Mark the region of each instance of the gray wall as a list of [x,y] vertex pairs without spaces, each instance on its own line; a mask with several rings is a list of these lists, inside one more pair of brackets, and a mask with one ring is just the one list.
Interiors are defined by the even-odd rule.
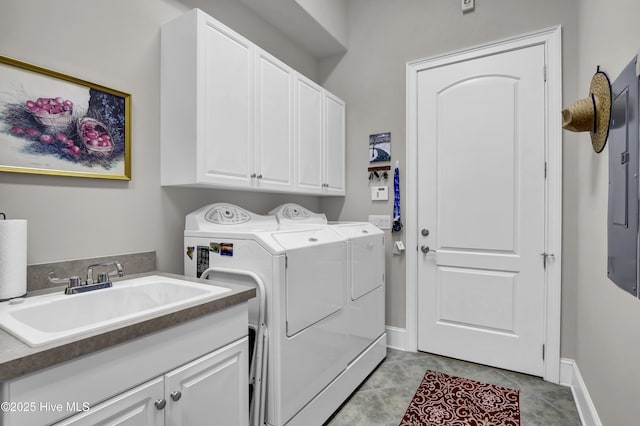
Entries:
[[182,273],[184,216],[207,203],[224,201],[238,204],[259,213],[265,213],[281,203],[292,200],[315,210],[319,209],[317,197],[290,197],[227,191],[160,188],[160,122],[160,25],[198,6],[311,78],[316,78],[316,60],[277,30],[234,0],[118,0],[106,1],[64,0],[53,2],[34,0],[2,0],[0,7],[0,54],[132,94],[132,180],[128,182],[6,173],[0,173],[0,210],[10,217],[28,219],[28,264],[156,250],[159,270]]
[[[607,278],[606,271],[608,175],[608,148],[599,155],[594,153],[590,146],[590,138],[585,134],[581,134],[576,149],[578,160],[578,202],[576,219],[579,232],[577,236],[577,349],[575,358],[604,425],[637,425],[640,417],[638,398],[640,391],[640,364],[636,360],[640,350],[640,301],[621,291]],[[639,51],[640,29],[636,19],[640,14],[640,3],[622,0],[596,1],[592,0],[581,0],[579,51],[579,72],[576,76],[579,82],[580,98],[587,95],[590,81],[599,64],[613,81]]]
[[[578,0],[557,1],[551,0],[528,2],[498,0],[477,3],[475,12],[463,15],[460,10],[460,2],[433,0],[403,0],[399,2],[380,0],[348,0],[349,48],[347,54],[322,61],[319,65],[320,78],[328,89],[341,96],[347,103],[347,137],[348,143],[347,196],[345,200],[328,199],[320,201],[324,210],[345,220],[367,220],[367,214],[393,214],[393,198],[386,202],[370,202],[368,188],[368,134],[391,131],[392,168],[395,160],[400,160],[401,190],[406,187],[403,175],[405,168],[405,66],[408,61],[432,56],[557,25],[563,25],[564,97],[574,99],[577,85],[574,78],[565,78],[576,74],[578,17],[576,12]],[[562,356],[572,357],[575,352],[575,265],[576,236],[575,223],[572,219],[576,214],[574,191],[576,171],[575,147],[569,134],[564,149],[564,252],[562,323]],[[387,245],[387,324],[405,328],[405,258],[391,255],[392,243]],[[387,232],[388,240],[404,239],[404,235]],[[403,201],[402,211],[406,211]],[[389,184],[392,191],[392,179]]]

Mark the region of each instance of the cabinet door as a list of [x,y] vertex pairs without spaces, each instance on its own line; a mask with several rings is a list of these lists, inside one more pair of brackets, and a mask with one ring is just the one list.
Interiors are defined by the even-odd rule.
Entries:
[[[93,407],[88,410],[56,424],[58,426],[95,426],[99,425],[120,426],[159,426],[164,425],[164,410],[155,406],[156,401],[162,401],[164,397],[164,379],[160,377],[144,384]],[[84,409],[81,402],[78,409]]]
[[197,425],[226,426],[230,425],[247,426],[249,422],[248,371],[248,341],[246,337],[236,342],[205,356],[169,373],[165,377],[166,421],[168,425],[176,426],[187,425]]
[[296,135],[297,145],[296,168],[296,191],[311,193],[321,193],[323,188],[323,102],[323,92],[321,87],[301,75],[296,75],[296,101],[295,105],[296,111]]
[[256,129],[255,154],[256,174],[254,184],[261,188],[288,191],[293,190],[293,70],[264,51],[259,50],[256,56]]
[[203,62],[199,78],[203,80],[198,85],[200,91],[197,124],[200,136],[197,152],[200,179],[209,183],[221,183],[226,185],[245,186],[252,185],[250,176],[253,171],[254,86],[253,51],[252,44],[248,41],[218,22],[208,20],[201,29],[202,37],[200,56]]
[[325,91],[325,136],[325,167],[324,188],[326,193],[336,195],[345,195],[345,105],[343,101],[330,94]]

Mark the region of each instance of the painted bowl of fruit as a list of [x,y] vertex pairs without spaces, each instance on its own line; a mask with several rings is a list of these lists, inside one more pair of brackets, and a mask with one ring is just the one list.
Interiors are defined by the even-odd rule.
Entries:
[[88,153],[105,156],[110,155],[114,148],[112,137],[106,126],[101,122],[95,119],[86,117],[77,120],[77,132]]
[[65,100],[59,96],[55,98],[38,98],[35,100],[29,100],[26,102],[26,106],[36,120],[43,125],[51,127],[63,128],[69,125],[72,121],[73,103],[69,100]]

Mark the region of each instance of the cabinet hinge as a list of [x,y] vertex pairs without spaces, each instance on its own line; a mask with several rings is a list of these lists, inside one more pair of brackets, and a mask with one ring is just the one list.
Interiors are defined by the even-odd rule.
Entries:
[[545,64],[543,67],[543,74],[544,82],[548,81],[547,80],[547,67]]
[[548,165],[546,161],[545,160],[544,167],[544,178],[547,179],[548,173]]
[[545,344],[543,344],[542,347],[542,359],[545,360]]
[[383,273],[382,276],[382,281],[384,284],[385,280],[385,273]]
[[285,269],[288,268],[288,256],[285,255]]

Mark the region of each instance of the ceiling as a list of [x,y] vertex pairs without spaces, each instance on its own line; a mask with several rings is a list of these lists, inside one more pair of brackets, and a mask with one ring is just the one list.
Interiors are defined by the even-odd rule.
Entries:
[[320,23],[321,19],[310,14],[308,8],[306,9],[295,0],[239,0],[244,4],[268,22],[280,30],[281,32],[315,57],[319,59],[346,52],[347,48],[346,41],[341,41],[327,28]]

